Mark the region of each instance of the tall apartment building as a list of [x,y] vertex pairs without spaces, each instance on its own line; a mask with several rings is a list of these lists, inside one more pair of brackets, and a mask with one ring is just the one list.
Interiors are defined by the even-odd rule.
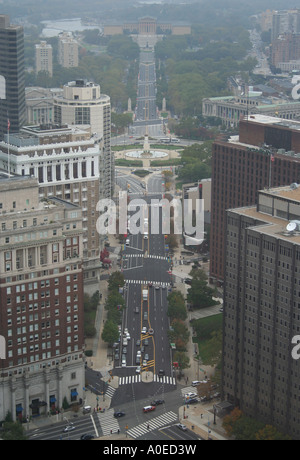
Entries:
[[281,35],[272,42],[271,51],[271,62],[274,67],[280,67],[284,63],[292,61],[298,61],[300,58],[300,33],[297,34],[291,33],[287,34]]
[[300,331],[300,192],[298,184],[290,186],[270,189],[259,192],[256,206],[228,210],[226,214],[226,255],[224,293],[224,300],[222,398],[240,408],[245,414],[277,427],[281,431],[287,433],[295,439],[300,439],[300,362],[292,356],[293,337],[299,335]]
[[239,128],[239,136],[234,136],[228,139],[221,138],[214,143],[212,157],[212,186],[210,254],[210,275],[211,281],[223,281],[226,267],[224,263],[226,226],[225,211],[229,209],[256,204],[258,190],[271,186],[278,186],[300,181],[300,126],[300,122],[287,120],[259,115],[252,115],[240,121]]
[[69,403],[76,402],[83,398],[84,374],[83,346],[84,342],[83,325],[83,281],[82,260],[83,254],[82,231],[82,213],[79,207],[56,198],[41,201],[38,181],[31,177],[11,177],[0,175],[0,335],[6,339],[6,359],[0,359],[0,417],[2,421],[9,411],[15,420],[29,417],[33,415],[47,414],[50,410],[61,409],[65,397]]
[[63,125],[41,125],[22,128],[20,133],[9,136],[9,145],[7,135],[4,141],[0,143],[0,169],[8,171],[8,164],[11,172],[23,176],[27,175],[37,177],[39,184],[39,194],[40,198],[58,197],[82,207],[84,275],[87,281],[97,280],[98,272],[100,268],[100,236],[96,230],[96,222],[97,218],[96,205],[103,196],[105,183],[104,179],[105,169],[104,171],[103,146],[91,139],[90,132]]
[[41,43],[35,45],[35,67],[36,73],[41,72],[47,72],[51,78],[53,75],[53,57],[52,46],[45,41],[41,41]]
[[4,134],[8,132],[8,118],[10,123],[10,132],[18,132],[25,122],[26,115],[25,100],[25,75],[24,52],[24,36],[23,27],[10,24],[9,16],[4,15],[0,15],[0,78],[4,77],[5,84],[3,85],[0,97],[0,139],[3,139]]
[[79,55],[78,44],[70,32],[63,32],[59,34],[58,41],[58,61],[61,66],[67,68],[78,67],[79,59]]
[[110,97],[100,92],[100,85],[80,79],[70,82],[63,87],[63,95],[54,96],[54,122],[60,124],[66,124],[78,126],[85,126],[89,125],[94,139],[100,139],[103,145],[103,150],[104,168],[105,172],[104,177],[104,193],[103,197],[110,198],[112,194],[114,186],[114,156],[111,150],[111,106]]
[[290,33],[300,33],[300,9],[291,9],[293,10],[274,11],[272,18],[272,29],[271,40],[273,41],[277,39],[279,35]]

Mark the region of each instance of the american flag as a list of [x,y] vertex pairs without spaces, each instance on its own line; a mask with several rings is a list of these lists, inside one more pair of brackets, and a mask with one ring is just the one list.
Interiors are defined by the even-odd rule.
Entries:
[[8,118],[8,123],[7,128],[8,126],[8,132],[10,129],[10,120]]

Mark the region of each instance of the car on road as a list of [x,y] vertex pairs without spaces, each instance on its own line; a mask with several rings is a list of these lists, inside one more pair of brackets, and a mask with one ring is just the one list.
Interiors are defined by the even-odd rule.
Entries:
[[122,367],[126,367],[126,357],[125,360],[123,357],[122,360]]
[[147,352],[144,357],[144,358],[147,362],[149,360],[149,356]]
[[141,373],[141,367],[139,364],[136,369],[136,373],[139,374]]
[[197,386],[203,382],[201,381],[195,380],[197,381],[192,381],[192,385],[193,387]]
[[142,365],[143,363],[143,367],[147,367],[147,362],[144,358]]
[[181,430],[183,431],[187,431],[187,427],[185,425],[181,424],[177,424],[176,426]]
[[162,369],[160,369],[158,373],[158,376],[161,377],[165,375],[165,371]]
[[144,414],[145,413],[150,412],[156,409],[156,406],[150,405],[149,406],[145,406],[143,409]]
[[125,412],[121,411],[117,411],[114,413],[114,417],[116,418],[118,418],[122,417],[126,415]]
[[82,435],[80,439],[83,440],[93,440],[94,438],[94,436],[89,434],[86,434]]
[[159,405],[164,404],[165,401],[163,400],[156,400],[152,402],[151,403],[152,406],[156,406]]
[[63,429],[63,432],[69,432],[75,430],[76,427],[72,424],[68,425]]
[[160,288],[160,285],[156,285],[155,288],[157,290],[161,289]]
[[127,354],[127,347],[123,347],[123,351],[122,349],[123,354]]
[[147,334],[147,328],[145,325],[142,329],[141,333],[143,334]]
[[139,347],[141,345],[141,341],[139,338],[136,342],[136,346]]

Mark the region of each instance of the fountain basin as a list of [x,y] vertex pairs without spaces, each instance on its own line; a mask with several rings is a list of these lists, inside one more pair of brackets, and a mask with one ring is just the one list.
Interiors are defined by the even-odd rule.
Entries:
[[128,157],[132,158],[145,159],[154,159],[165,158],[169,156],[168,153],[162,151],[156,150],[145,151],[143,150],[134,150],[126,152],[125,156]]

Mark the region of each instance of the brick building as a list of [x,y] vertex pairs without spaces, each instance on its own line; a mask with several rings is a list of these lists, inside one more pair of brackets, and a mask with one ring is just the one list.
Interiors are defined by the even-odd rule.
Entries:
[[300,130],[300,122],[286,120],[258,115],[252,115],[240,121],[240,129],[239,136],[234,136],[229,139],[219,139],[213,144],[212,167],[212,201],[211,208],[210,273],[211,281],[223,282],[225,269],[224,260],[226,225],[225,211],[229,209],[256,204],[258,191],[270,186],[278,186],[300,181]]
[[294,184],[288,186],[259,191],[257,205],[228,210],[226,214],[226,251],[225,264],[223,342],[222,365],[222,399],[241,409],[245,415],[253,417],[275,427],[280,431],[288,434],[294,439],[300,439],[300,361],[292,355],[294,337],[300,334],[300,187]]
[[6,359],[0,361],[0,420],[4,419],[9,410],[14,419],[44,414],[50,410],[61,409],[64,397],[69,403],[78,402],[83,395],[84,374],[83,347],[84,343],[83,322],[83,275],[82,210],[77,206],[57,198],[40,201],[38,181],[33,178],[16,176],[6,177],[0,175],[0,335],[6,339]]

